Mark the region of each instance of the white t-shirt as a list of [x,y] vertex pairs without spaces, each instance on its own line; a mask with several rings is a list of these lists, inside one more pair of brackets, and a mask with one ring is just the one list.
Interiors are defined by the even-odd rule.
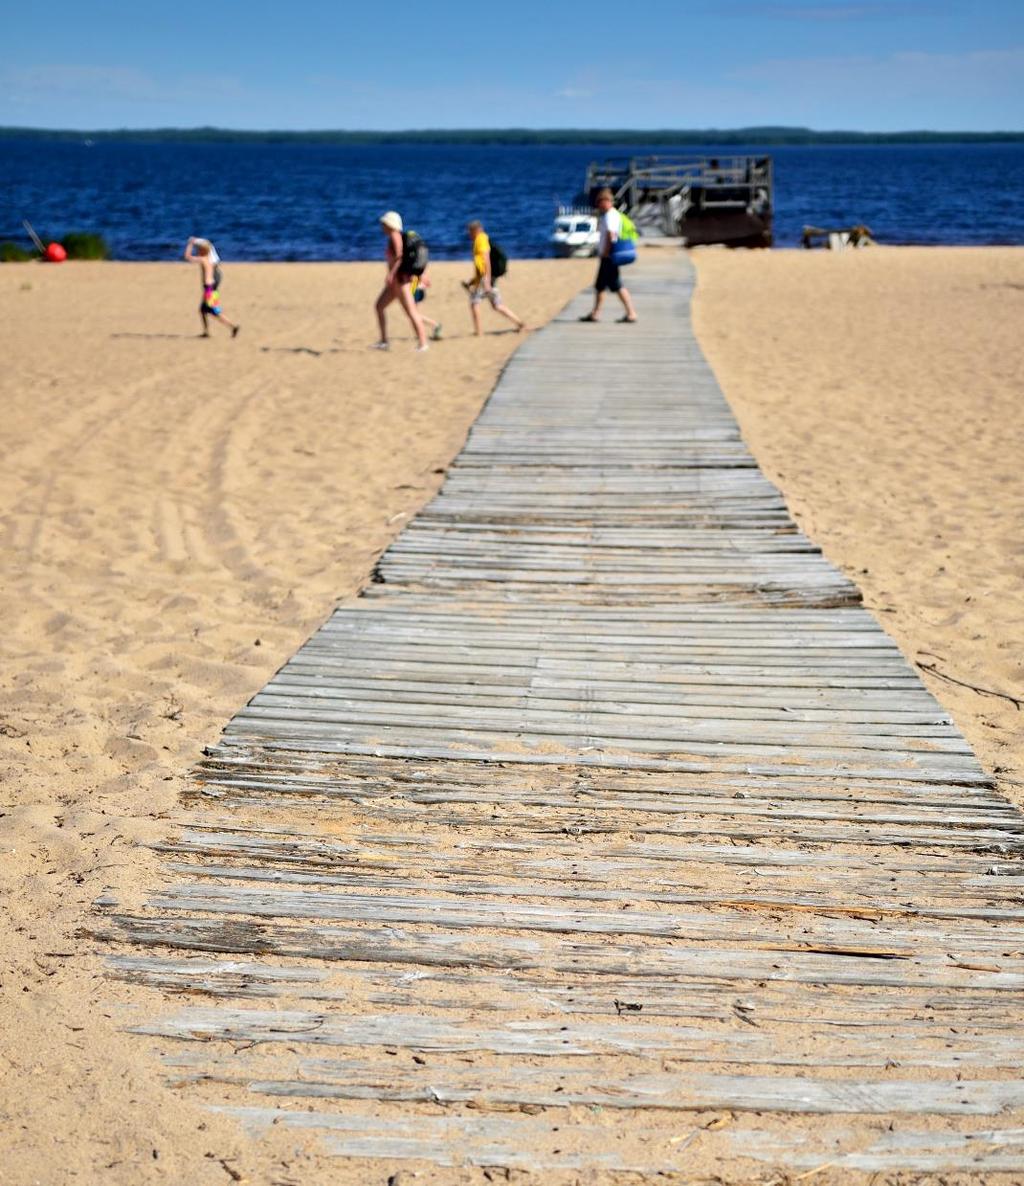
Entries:
[[616,240],[621,235],[622,221],[621,213],[613,207],[599,216],[598,225],[600,234],[599,249],[599,255],[603,257],[608,246],[609,238],[614,235]]

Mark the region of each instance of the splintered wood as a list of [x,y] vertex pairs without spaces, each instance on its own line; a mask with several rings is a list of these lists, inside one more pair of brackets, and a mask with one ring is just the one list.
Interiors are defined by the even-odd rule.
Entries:
[[640,324],[579,325],[583,296],[515,355],[438,495],[384,555],[365,594],[343,605],[237,716],[197,771],[178,827],[159,846],[169,875],[138,911],[105,904],[97,929],[113,946],[110,975],[145,988],[129,1024],[165,1060],[169,1081],[259,1133],[301,1130],[338,1157],[524,1169],[546,1183],[563,1171],[673,1175],[702,1165],[735,1183],[774,1172],[848,1182],[881,1170],[1024,1175],[1024,907],[1024,818],[998,795],[959,733],[858,599],[857,591],[798,530],[752,458],[690,331],[691,268],[674,254],[632,270]]

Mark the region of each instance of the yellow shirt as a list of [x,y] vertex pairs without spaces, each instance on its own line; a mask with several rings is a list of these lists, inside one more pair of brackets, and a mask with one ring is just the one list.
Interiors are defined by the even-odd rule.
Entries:
[[490,242],[486,233],[482,231],[476,235],[473,244],[473,256],[478,278],[484,277],[488,271],[489,265]]

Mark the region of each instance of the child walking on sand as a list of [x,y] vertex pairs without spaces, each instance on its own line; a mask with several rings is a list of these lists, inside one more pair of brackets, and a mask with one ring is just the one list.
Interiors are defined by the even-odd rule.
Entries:
[[463,283],[469,295],[475,335],[479,337],[482,333],[480,307],[484,300],[488,300],[494,311],[511,321],[520,333],[524,328],[524,322],[503,303],[498,289],[493,283],[490,240],[479,221],[473,221],[467,224],[467,233],[472,244],[474,267],[473,280]]
[[211,242],[205,238],[190,237],[185,247],[184,260],[199,263],[203,294],[199,310],[203,328],[202,337],[210,337],[208,317],[212,316],[230,329],[233,338],[238,335],[240,326],[232,322],[224,315],[221,307],[219,290],[222,279],[219,256]]
[[[411,285],[414,302],[420,306],[427,298],[427,291],[431,286],[428,267],[419,278],[414,276]],[[436,341],[440,340],[442,335],[442,327],[439,322],[423,313],[421,308],[418,312],[421,320],[426,326],[432,327],[431,338]]]

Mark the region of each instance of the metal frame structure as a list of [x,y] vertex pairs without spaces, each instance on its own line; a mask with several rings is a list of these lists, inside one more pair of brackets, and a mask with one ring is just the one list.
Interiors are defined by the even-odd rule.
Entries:
[[770,245],[773,195],[773,169],[771,157],[738,155],[722,157],[688,157],[648,156],[611,159],[589,164],[585,185],[585,195],[591,202],[597,189],[611,188],[616,206],[627,211],[643,230],[693,242],[731,242],[748,245]]

